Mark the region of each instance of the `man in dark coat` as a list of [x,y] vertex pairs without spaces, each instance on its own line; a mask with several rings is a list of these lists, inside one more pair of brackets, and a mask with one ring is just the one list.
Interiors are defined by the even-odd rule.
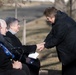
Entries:
[[[38,75],[39,74],[39,69],[40,69],[40,62],[39,59],[32,59],[28,57],[28,54],[33,53],[36,51],[36,49],[38,47],[37,45],[22,45],[22,43],[20,41],[15,35],[19,31],[19,28],[20,28],[19,22],[18,19],[12,17],[9,17],[6,20],[8,31],[6,34],[7,37],[9,37],[11,39],[11,41],[8,40],[10,44],[12,44],[15,48],[18,48],[20,52],[21,52],[20,55],[16,54],[16,58],[15,58],[17,60],[19,59],[22,63],[27,64],[28,67],[28,66],[31,72],[31,75]],[[33,63],[30,62],[35,61]],[[22,49],[22,51],[20,51]],[[22,52],[24,52],[22,53]],[[22,54],[24,54],[22,55]],[[20,59],[19,58],[20,58]]]
[[51,7],[47,8],[44,12],[44,14],[49,22],[52,24],[52,28],[51,32],[47,35],[46,39],[44,40],[45,44],[42,44],[41,42],[39,50],[43,50],[45,48],[51,48],[55,46],[56,46],[56,48],[58,55],[59,60],[62,62],[62,75],[76,75],[76,23],[73,19],[63,12],[59,10],[58,10],[54,7]]

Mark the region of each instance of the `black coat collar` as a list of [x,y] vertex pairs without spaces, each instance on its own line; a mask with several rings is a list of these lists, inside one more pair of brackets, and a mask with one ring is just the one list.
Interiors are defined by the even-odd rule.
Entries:
[[63,19],[68,16],[67,14],[63,12],[58,10],[56,15],[55,17],[55,21],[52,25],[52,26],[55,25],[59,20],[60,22],[62,18]]

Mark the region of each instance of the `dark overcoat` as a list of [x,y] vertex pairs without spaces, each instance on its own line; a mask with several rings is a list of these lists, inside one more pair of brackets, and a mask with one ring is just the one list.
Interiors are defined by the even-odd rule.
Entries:
[[[20,40],[16,37],[16,35],[14,35],[12,33],[8,31],[6,34],[7,37],[9,37],[12,40],[8,42],[13,45],[14,47],[20,47],[24,52],[23,56],[22,56],[22,59],[20,60],[23,63],[27,64],[31,72],[31,75],[38,75],[39,72],[39,69],[40,69],[40,60],[39,59],[34,59],[34,63],[33,63],[34,65],[31,65],[31,64],[26,63],[26,61],[25,61],[26,59],[24,59],[28,57],[28,54],[33,53],[36,51],[36,45],[22,45],[22,43],[20,42]],[[16,59],[18,59],[19,58],[18,55],[16,55],[17,57]],[[35,65],[35,66],[34,66]]]
[[24,51],[26,54],[34,53],[36,50],[36,45],[29,45],[25,46],[27,45],[22,45],[22,44],[18,38],[10,32],[8,31],[6,34],[6,36],[10,38],[12,40],[8,42],[10,42],[10,44],[11,44],[15,47],[21,47]]
[[[11,51],[11,47],[12,47],[6,39],[5,40],[6,36],[1,34],[0,35],[0,75],[12,75],[10,74],[14,75],[31,75],[29,74],[30,72],[27,66],[25,64],[24,67],[25,68],[27,69],[23,69],[23,64],[22,66],[22,70],[16,69],[15,70],[12,66],[13,61],[11,60],[13,60],[12,55],[13,53]],[[9,54],[10,51],[11,54]],[[9,49],[9,47],[10,47],[10,48]],[[25,73],[26,74],[24,74],[24,73]]]
[[55,17],[56,17],[55,21],[56,22],[52,24],[52,29],[50,33],[49,33],[44,41],[45,41],[45,48],[50,48],[56,46],[56,48],[58,55],[59,60],[62,62],[62,74],[65,75],[76,75],[76,22],[66,14],[64,12],[58,11]]

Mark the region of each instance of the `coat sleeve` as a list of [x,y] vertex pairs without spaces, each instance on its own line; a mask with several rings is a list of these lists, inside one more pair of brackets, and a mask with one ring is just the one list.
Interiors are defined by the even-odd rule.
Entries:
[[35,45],[23,45],[22,48],[24,51],[24,53],[30,54],[28,53],[34,53],[36,50],[37,46]]
[[3,65],[4,57],[2,49],[0,47],[0,66],[2,66]]
[[12,61],[11,61],[9,56],[6,55],[1,47],[0,48],[0,71],[2,69],[3,70],[12,69]]
[[45,48],[50,48],[56,46],[62,42],[65,37],[67,33],[67,29],[68,30],[66,25],[59,24],[61,25],[57,25],[53,26],[53,27],[51,31],[47,36],[45,40],[44,39],[45,45],[44,44]]

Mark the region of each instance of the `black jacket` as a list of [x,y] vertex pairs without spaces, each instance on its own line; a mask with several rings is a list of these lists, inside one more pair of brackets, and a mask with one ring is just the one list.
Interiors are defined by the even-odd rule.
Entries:
[[45,45],[46,48],[50,48],[56,46],[57,52],[58,52],[58,56],[60,60],[62,63],[63,64],[65,65],[72,61],[76,59],[76,22],[66,14],[60,11],[58,11],[56,16],[54,17],[56,17],[55,22],[56,23],[52,24],[52,29],[50,33],[49,33],[44,41],[46,42]]
[[34,53],[36,50],[36,45],[22,45],[22,44],[18,38],[10,32],[8,31],[6,34],[6,36],[10,38],[11,40],[12,41],[8,41],[15,47],[21,47],[24,51],[24,52],[29,54],[30,53]]
[[[6,54],[1,46],[0,47],[0,72],[3,71],[5,71],[13,69],[12,67],[12,63],[11,59],[12,59],[10,55],[9,56],[7,55]],[[6,36],[4,36],[0,34],[0,43],[4,45],[6,48],[5,44],[8,44],[8,42],[6,42],[4,38]],[[10,51],[10,50],[9,49],[9,51]]]
[[[13,45],[15,47],[20,47],[23,51],[24,52],[23,56],[21,52],[20,55],[16,55],[15,53],[15,55],[16,58],[14,59],[19,60],[23,63],[28,65],[26,66],[28,66],[32,75],[38,75],[40,67],[40,63],[39,59],[34,59],[36,60],[33,59],[34,62],[31,64],[30,61],[27,63],[26,62],[26,58],[27,58],[29,53],[34,53],[36,50],[36,45],[22,45],[19,39],[14,35],[10,32],[8,31],[6,34],[6,36],[10,38],[12,40],[8,42]],[[18,49],[18,51],[19,51],[19,50]]]
[[[22,59],[20,60],[24,62],[24,59],[27,58],[28,54],[33,53],[36,51],[36,45],[22,45],[22,44],[18,38],[10,32],[8,31],[6,34],[7,37],[11,39],[11,41],[8,40],[10,44],[11,44],[16,48],[21,48],[17,50],[23,50],[19,52],[21,52],[20,56],[21,56],[22,52],[24,53]],[[19,56],[20,55],[15,54],[17,58],[15,59],[21,58],[17,56]]]

